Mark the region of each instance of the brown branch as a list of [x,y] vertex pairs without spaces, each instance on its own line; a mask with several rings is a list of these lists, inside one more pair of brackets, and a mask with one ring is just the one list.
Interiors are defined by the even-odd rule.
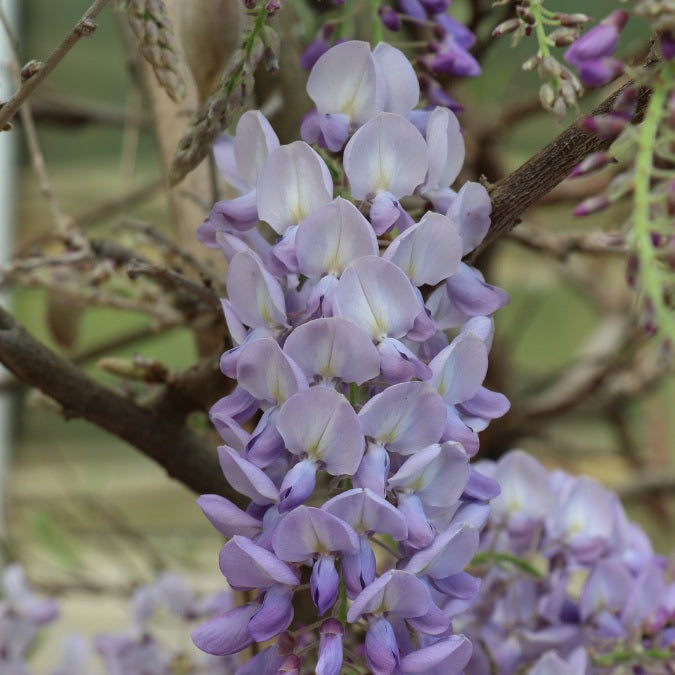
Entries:
[[95,0],[82,17],[64,39],[42,64],[35,74],[24,82],[11,99],[3,104],[0,110],[0,129],[4,129],[24,102],[38,86],[54,69],[81,38],[92,34],[96,28],[96,24],[94,20],[103,9],[109,0]]
[[[470,257],[471,261],[500,237],[510,231],[520,222],[522,214],[568,176],[572,169],[583,159],[591,153],[607,149],[612,144],[612,139],[602,139],[583,128],[578,119],[549,144],[510,175],[490,187],[493,210],[490,230],[483,241]],[[630,81],[606,99],[589,114],[595,116],[609,113],[616,99],[626,88],[635,86],[634,82]],[[638,89],[637,110],[632,122],[640,122],[652,91],[644,86]]]
[[35,387],[59,403],[63,408],[66,418],[81,417],[126,441],[166,469],[169,475],[197,493],[215,493],[224,495],[241,506],[246,500],[230,488],[219,467],[216,454],[204,445],[200,439],[184,426],[164,417],[121,396],[83,374],[70,363],[60,358],[36,340],[16,322],[12,316],[0,307],[0,361],[18,378],[27,384]]
[[630,481],[630,483],[618,488],[616,491],[622,500],[633,499],[641,499],[647,496],[662,494],[670,495],[675,494],[675,474],[664,472],[658,472],[650,471],[637,476]]

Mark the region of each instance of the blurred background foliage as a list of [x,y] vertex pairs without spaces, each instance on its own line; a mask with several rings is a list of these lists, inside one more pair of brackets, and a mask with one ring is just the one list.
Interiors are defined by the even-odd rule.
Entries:
[[[120,600],[135,583],[151,579],[155,570],[167,567],[184,571],[199,586],[216,589],[220,582],[215,562],[219,539],[195,505],[194,496],[135,450],[81,420],[64,421],[41,395],[21,389],[17,397],[14,457],[8,489],[8,554],[23,561],[38,589],[68,591],[69,627],[90,632],[118,627],[127,620]],[[618,256],[594,257],[574,254],[563,264],[510,238],[497,244],[482,263],[490,282],[508,289],[512,302],[496,315],[497,341],[491,360],[492,386],[517,400],[536,392],[569,370],[602,323],[611,335],[613,323],[636,322],[634,300],[626,304],[625,261]],[[40,89],[34,103],[35,113],[59,100],[84,102],[110,118],[110,123],[67,125],[41,120],[37,128],[53,186],[64,212],[77,219],[103,202],[161,177],[158,155],[143,97],[131,74],[131,64],[113,11],[106,10],[93,37],[81,42]],[[672,377],[617,406],[613,425],[593,407],[594,390],[577,405],[575,413],[543,423],[532,435],[512,440],[553,466],[591,474],[615,489],[628,485],[638,472],[675,473],[675,384]],[[17,317],[30,331],[56,351],[76,357],[126,334],[150,329],[148,317],[106,307],[64,312],[66,325],[59,327],[59,301],[67,308],[68,298],[50,299],[44,290],[17,288],[11,298]],[[453,88],[453,94],[470,112],[461,117],[470,147],[472,133],[494,123],[502,109],[536,99],[538,79],[518,67],[535,49],[527,39],[513,50],[508,37],[498,40],[485,54],[483,76]],[[87,0],[22,0],[21,59],[44,58],[90,4]],[[495,151],[496,162],[504,175],[538,151],[574,119],[574,111],[560,122],[544,112],[534,112],[506,130]],[[565,183],[547,201],[526,214],[524,225],[558,233],[585,230],[617,230],[626,214],[621,205],[580,222],[570,216],[576,201]],[[53,225],[26,152],[22,147],[17,212],[16,250],[26,250]],[[112,355],[153,357],[173,369],[188,367],[198,356],[189,330],[178,327],[156,336],[151,335],[113,351]],[[675,501],[671,493],[630,500],[629,511],[653,535],[657,549],[667,554],[675,547],[672,535]],[[168,230],[169,215],[164,191],[157,189],[149,199],[124,209],[123,215]],[[622,37],[623,52],[639,55],[644,43],[638,20]],[[512,442],[507,427],[498,421],[485,434],[487,445],[501,449]],[[88,235],[107,231],[120,218],[118,213],[87,226]],[[88,373],[115,386],[119,381],[96,366],[96,358],[84,362]],[[54,339],[54,330],[72,331],[79,321],[71,350]],[[597,293],[617,298],[612,316],[598,310]],[[616,6],[614,1],[593,2],[593,15],[600,18]],[[563,2],[565,11],[588,11],[588,2]],[[582,100],[583,109],[588,111],[604,92],[594,93]],[[457,0],[452,9],[460,19],[464,6]],[[100,592],[93,600],[81,590]]]

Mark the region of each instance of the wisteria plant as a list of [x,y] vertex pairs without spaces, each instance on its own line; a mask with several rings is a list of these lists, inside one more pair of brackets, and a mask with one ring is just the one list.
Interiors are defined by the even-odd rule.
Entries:
[[[655,335],[659,375],[672,366],[675,246],[675,7],[666,0],[627,2],[596,21],[586,14],[556,11],[541,0],[466,3],[472,12],[455,12],[449,0],[345,1],[312,13],[301,1],[214,2],[208,11],[227,12],[242,45],[219,64],[221,81],[196,77],[200,59],[189,63],[198,86],[196,105],[166,173],[177,184],[209,156],[216,193],[226,186],[195,234],[215,264],[152,236],[200,280],[89,239],[58,217],[64,258],[48,264],[103,287],[119,267],[155,283],[156,296],[139,294],[137,304],[166,324],[191,320],[202,345],[216,332],[217,359],[204,347],[205,364],[181,378],[153,361],[105,361],[109,372],[166,388],[145,398],[115,394],[64,369],[62,378],[41,379],[47,367],[61,367],[4,313],[0,317],[0,359],[20,378],[136,445],[201,495],[196,503],[224,540],[217,562],[226,584],[217,596],[198,600],[180,578],[167,573],[133,595],[131,629],[98,637],[92,649],[77,637],[68,642],[59,673],[86,673],[89,650],[99,653],[108,674],[229,673],[236,675],[306,674],[555,675],[675,672],[675,580],[666,558],[656,554],[645,532],[629,520],[617,496],[594,480],[547,468],[531,455],[506,448],[524,432],[504,431],[499,452],[483,458],[478,435],[510,412],[511,403],[488,379],[489,358],[508,293],[490,282],[479,254],[518,223],[523,212],[567,176],[576,178],[614,165],[614,176],[584,192],[573,214],[586,217],[611,206],[632,205],[619,233],[567,242],[530,234],[525,244],[562,260],[573,250],[625,254],[628,284],[641,295],[630,348]],[[472,166],[507,122],[495,123],[473,150],[470,100],[456,80],[481,76],[481,52],[505,33],[536,45],[522,66],[541,78],[536,104],[560,119],[591,89],[625,78],[619,89],[528,163],[496,184]],[[17,566],[4,573],[5,598],[0,607],[0,671],[21,673],[40,627],[56,618],[57,604],[32,593]],[[187,96],[179,46],[162,0],[132,0],[122,4],[142,53],[172,100]],[[295,62],[304,70],[310,108],[299,111],[292,135],[275,130],[273,100],[255,100],[256,70],[285,68],[285,45],[294,38],[275,21],[293,8],[305,43]],[[201,620],[190,636],[203,655],[194,658],[164,645],[148,626],[154,611],[162,603],[183,622]],[[509,413],[537,437],[541,419],[575,405],[576,390],[563,381],[559,391]],[[640,62],[617,55],[620,36],[630,21],[646,21],[657,33]],[[49,61],[20,72],[17,93],[0,108],[1,129],[54,64]],[[185,423],[191,413],[205,410],[219,437],[217,459]],[[188,39],[207,30],[206,9],[196,17],[179,10],[187,63]],[[621,360],[607,359],[581,391],[593,398]],[[26,281],[42,265],[17,260],[5,277]],[[98,0],[73,31],[79,40],[106,3]],[[28,344],[33,358],[15,357]],[[107,255],[108,267],[92,264]]]

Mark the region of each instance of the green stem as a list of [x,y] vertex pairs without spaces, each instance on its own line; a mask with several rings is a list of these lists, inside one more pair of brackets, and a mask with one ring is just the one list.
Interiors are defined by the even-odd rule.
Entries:
[[675,317],[664,302],[664,267],[657,259],[651,237],[653,226],[650,213],[652,204],[651,185],[654,172],[653,161],[653,152],[656,142],[663,109],[675,72],[673,64],[667,64],[652,82],[652,93],[642,125],[637,136],[637,155],[635,165],[633,223],[629,241],[639,261],[639,272],[642,291],[651,303],[657,328],[671,338],[675,338]]
[[383,25],[378,12],[380,4],[380,0],[371,0],[370,5],[371,5],[372,37],[373,45],[375,46],[383,40]]

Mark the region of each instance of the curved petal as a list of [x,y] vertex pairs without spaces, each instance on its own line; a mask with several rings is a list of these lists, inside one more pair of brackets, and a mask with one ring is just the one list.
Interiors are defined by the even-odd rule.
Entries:
[[256,110],[249,110],[241,116],[237,125],[234,141],[234,154],[239,175],[251,188],[255,187],[259,174],[266,159],[273,150],[279,147],[279,140],[269,122],[261,112]]
[[247,630],[256,642],[264,642],[278,635],[288,628],[293,619],[294,611],[292,600],[293,591],[286,586],[278,585],[269,588],[264,595],[262,606],[258,612],[250,619]]
[[354,382],[359,385],[379,375],[380,360],[377,350],[366,333],[354,323],[340,317],[330,317],[317,319],[301,325],[289,335],[284,345],[284,350],[299,366],[307,377],[321,376],[325,382],[330,382],[335,378],[345,382]]
[[225,498],[219,495],[207,494],[199,496],[197,503],[213,526],[226,537],[231,537],[237,534],[252,537],[258,534],[262,528],[262,521],[247,513]]
[[388,191],[396,198],[412,194],[415,188],[424,181],[428,164],[428,149],[423,137],[413,124],[403,117],[390,113],[381,113],[356,131],[345,148],[343,159],[344,170],[348,178],[353,197],[364,200],[380,191]]
[[369,489],[357,489],[349,490],[330,499],[322,505],[322,509],[340,518],[352,526],[357,533],[375,532],[388,534],[395,540],[405,539],[407,535],[407,529],[404,519],[392,504]]
[[260,608],[260,604],[252,603],[222,613],[215,616],[203,623],[194,630],[191,635],[194,644],[201,650],[214,655],[224,655],[233,654],[242,650],[251,644],[253,640],[248,631],[248,622]]
[[301,562],[318,552],[340,552],[348,554],[356,553],[359,549],[358,537],[351,526],[335,516],[314,507],[300,506],[285,515],[277,526],[272,539],[273,550],[280,559],[290,562]]
[[323,461],[327,471],[333,475],[352,474],[357,470],[364,452],[365,442],[360,422],[352,407],[344,396],[334,390],[322,387],[314,387],[290,397],[281,408],[277,420],[277,427],[284,440],[289,451],[295,454],[306,454],[315,461]]
[[239,385],[260,401],[281,404],[294,394],[308,386],[306,378],[297,364],[282,351],[277,342],[270,337],[253,341],[243,347],[237,362],[237,380]]
[[429,164],[427,177],[421,190],[423,192],[442,189],[448,187],[455,181],[464,162],[465,154],[465,145],[457,118],[452,111],[444,107],[436,107],[428,119],[426,131],[426,140],[429,150]]
[[413,454],[388,481],[389,489],[408,489],[419,497],[425,506],[440,507],[448,507],[460,498],[469,479],[468,457],[460,445],[452,443],[445,443],[440,445],[435,444]]
[[382,255],[402,269],[415,286],[434,285],[456,273],[462,258],[462,241],[458,232],[452,221],[448,217],[428,211],[418,223],[395,238]]
[[375,256],[366,256],[356,260],[346,268],[336,286],[333,301],[333,310],[335,314],[349,320],[358,325],[377,343],[388,336],[396,338],[403,337],[413,326],[416,318],[422,308],[415,291],[405,274],[395,264]]
[[437,536],[429,547],[414,554],[405,566],[405,571],[414,574],[425,574],[433,578],[443,579],[451,575],[461,572],[472,559],[478,548],[479,536],[477,530],[463,523],[452,526]]
[[286,311],[283,291],[279,283],[264,267],[259,257],[251,251],[243,251],[236,254],[231,261],[227,272],[226,284],[231,306],[243,323],[253,328],[268,326],[286,326]]
[[257,202],[259,218],[268,223],[279,234],[283,234],[288,227],[299,224],[302,220],[319,207],[331,201],[333,193],[333,186],[329,171],[321,157],[308,145],[302,141],[297,141],[290,144],[279,147],[268,156],[261,170],[257,185]]
[[415,377],[421,380],[428,380],[432,374],[431,369],[417,357],[415,353],[400,341],[396,339],[387,337],[379,343],[377,348],[380,358],[380,370],[382,375],[388,382],[397,383],[408,381]]
[[492,206],[489,195],[485,187],[479,183],[469,181],[464,184],[453,200],[447,212],[447,216],[456,224],[463,243],[462,255],[466,254],[475,248],[483,240],[489,229]]
[[263,589],[278,584],[284,584],[294,586],[299,584],[299,574],[269,551],[255,544],[245,537],[236,535],[223,546],[219,555],[219,568],[231,587],[236,590],[250,590],[258,588]]
[[255,504],[266,505],[278,501],[279,496],[278,491],[271,479],[260,469],[237,454],[233,449],[226,446],[219,446],[218,451],[219,461],[225,477],[234,489],[250,498]]
[[378,255],[377,239],[369,222],[350,201],[339,197],[331,202],[318,208],[299,224],[295,244],[300,272],[306,276],[317,279],[329,274],[339,277],[346,266],[359,257],[370,255]]
[[507,304],[509,300],[508,294],[502,289],[486,283],[479,271],[461,262],[456,274],[446,280],[446,288],[450,303],[454,307],[468,317],[479,315],[485,316],[491,314]]
[[217,168],[227,183],[241,194],[249,191],[253,186],[245,181],[240,175],[237,169],[237,165],[234,150],[234,138],[228,134],[222,134],[216,140],[213,145],[213,153]]
[[339,113],[345,115],[354,125],[362,125],[383,108],[385,94],[384,83],[377,78],[375,62],[367,42],[359,41],[347,41],[331,48],[318,59],[311,72],[307,84],[307,92],[316,105],[319,113],[324,114]]
[[444,348],[429,364],[434,373],[430,383],[434,387],[448,404],[453,405],[470,399],[477,393],[487,373],[488,363],[487,350],[482,340],[472,333],[460,333],[448,347]]
[[462,672],[471,657],[473,648],[471,642],[464,635],[453,635],[428,646],[414,651],[401,658],[401,670],[405,673],[429,673],[435,668],[442,668],[437,672],[441,672],[445,675],[457,675]]
[[349,609],[347,615],[347,621],[353,624],[362,614],[377,614],[394,613],[404,618],[421,616],[427,613],[429,606],[429,595],[423,582],[413,574],[402,570],[390,570],[382,575],[366,587],[356,598]]
[[446,417],[446,407],[440,395],[429,386],[421,382],[408,382],[394,385],[373,397],[363,406],[358,415],[365,434],[379,443],[386,446],[388,450],[406,455],[437,442],[444,430]]
[[387,93],[384,111],[406,116],[419,102],[420,90],[417,76],[407,56],[400,50],[384,42],[380,42],[373,51],[373,56],[379,68],[378,75],[385,80]]

